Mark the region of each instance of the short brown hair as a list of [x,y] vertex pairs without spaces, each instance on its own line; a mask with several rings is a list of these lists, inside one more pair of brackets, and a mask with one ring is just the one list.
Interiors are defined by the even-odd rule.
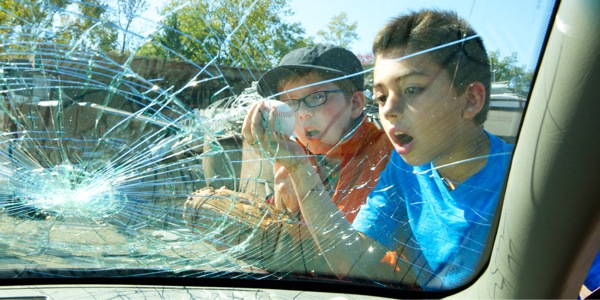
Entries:
[[468,84],[477,81],[482,83],[486,89],[486,98],[483,108],[474,118],[475,123],[483,124],[486,120],[489,107],[491,84],[491,72],[490,61],[482,40],[468,23],[455,12],[449,11],[427,10],[421,10],[396,17],[379,31],[374,41],[372,49],[375,57],[380,56],[388,58],[395,54],[395,51],[404,48],[407,53],[415,53],[438,47],[440,48],[427,53],[431,55],[433,61],[443,67],[453,79],[453,84],[456,90],[460,93],[464,92]]

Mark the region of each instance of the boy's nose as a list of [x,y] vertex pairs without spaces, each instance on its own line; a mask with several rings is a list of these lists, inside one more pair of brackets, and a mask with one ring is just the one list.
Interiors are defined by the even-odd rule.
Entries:
[[392,94],[390,94],[386,100],[383,106],[380,105],[379,110],[380,117],[383,119],[394,119],[401,118],[403,113],[404,108],[401,99]]
[[313,115],[313,109],[310,108],[305,106],[303,103],[300,103],[300,107],[299,108],[296,112],[296,117],[299,119],[305,119]]

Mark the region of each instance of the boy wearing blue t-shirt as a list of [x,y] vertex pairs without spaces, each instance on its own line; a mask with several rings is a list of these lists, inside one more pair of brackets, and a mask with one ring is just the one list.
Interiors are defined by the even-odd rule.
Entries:
[[470,26],[453,12],[422,11],[397,18],[381,29],[374,42],[373,49],[376,58],[373,93],[379,104],[382,125],[395,148],[389,164],[381,175],[378,185],[371,193],[367,202],[361,209],[353,225],[355,229],[378,241],[392,252],[388,256],[400,255],[396,260],[406,259],[418,275],[417,281],[421,287],[429,289],[448,289],[464,284],[475,271],[485,246],[513,148],[500,139],[484,131],[482,125],[487,115],[491,76],[488,56],[481,40]]

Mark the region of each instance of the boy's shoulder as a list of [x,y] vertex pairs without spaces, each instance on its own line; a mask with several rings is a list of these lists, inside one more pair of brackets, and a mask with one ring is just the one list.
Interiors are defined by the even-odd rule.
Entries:
[[[486,131],[485,132],[488,136],[490,140],[490,151],[488,159],[492,161],[492,163],[502,163],[504,164],[509,162],[512,155],[514,148],[514,144],[511,144],[501,138],[490,133]],[[496,161],[496,157],[499,161]]]
[[[505,172],[507,169],[514,149],[514,145],[507,142],[501,138],[485,131],[489,138],[490,142],[490,150],[487,156],[487,162],[484,168],[480,172],[470,177],[492,176],[496,178],[499,172]],[[439,176],[436,172],[432,172],[435,168],[432,163],[429,163],[417,166],[412,166],[405,162],[399,154],[394,151],[391,151],[390,162],[387,168],[391,179],[396,179],[410,177],[416,178],[421,176],[433,180],[434,177]]]
[[495,146],[502,150],[507,151],[512,151],[514,147],[514,144],[510,143],[509,143],[500,137],[497,136],[491,133],[486,130],[483,131],[489,136],[491,145],[493,147]]

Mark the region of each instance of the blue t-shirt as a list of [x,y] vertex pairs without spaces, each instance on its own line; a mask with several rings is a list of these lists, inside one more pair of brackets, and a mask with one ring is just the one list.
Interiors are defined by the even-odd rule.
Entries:
[[409,262],[420,270],[418,281],[424,289],[449,289],[463,284],[472,275],[483,251],[511,157],[512,147],[500,139],[488,133],[490,141],[490,152],[484,167],[453,190],[449,190],[432,163],[414,167],[407,164],[396,152],[392,152],[391,158],[386,168],[380,175],[379,183],[371,193],[353,223],[353,227],[374,239],[391,250],[408,255]]
[[[586,278],[584,282],[584,284],[592,293],[600,288],[600,252],[598,252],[590,268]],[[577,298],[581,299],[580,297]]]

